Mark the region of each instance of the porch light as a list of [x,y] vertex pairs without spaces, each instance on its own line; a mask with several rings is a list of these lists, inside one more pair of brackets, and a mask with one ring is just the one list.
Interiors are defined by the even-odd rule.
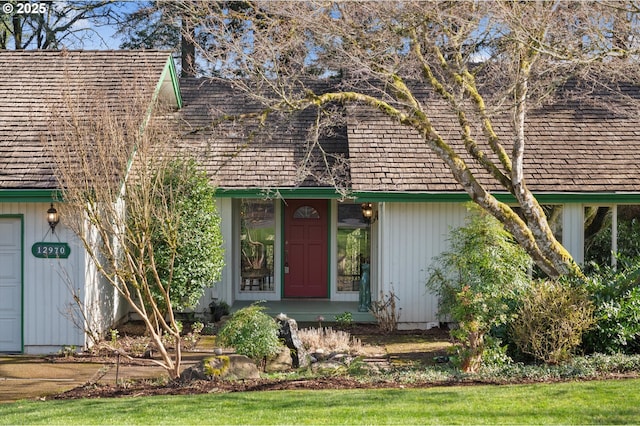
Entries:
[[373,211],[372,204],[370,203],[363,203],[361,206],[362,211],[362,215],[365,221],[365,222],[370,223],[372,219],[373,215]]
[[58,211],[54,208],[53,204],[51,202],[51,206],[47,211],[47,220],[51,228],[53,234],[55,232],[55,228],[56,226],[59,222],[59,215]]

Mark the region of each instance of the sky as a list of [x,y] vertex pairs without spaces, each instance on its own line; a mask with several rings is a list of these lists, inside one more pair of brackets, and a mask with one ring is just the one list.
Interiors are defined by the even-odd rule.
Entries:
[[[70,36],[63,41],[63,45],[69,49],[101,50],[118,49],[122,42],[122,38],[116,35],[116,29],[115,25],[111,26],[104,25],[99,27],[87,20],[79,20],[71,27],[75,30],[86,29],[90,31],[78,32],[81,36],[81,40],[76,37]],[[113,5],[121,12],[124,13],[136,10],[141,2],[137,1],[120,1]],[[64,0],[53,0],[53,7],[63,7],[67,2]],[[17,7],[13,6],[13,13],[19,13]],[[92,3],[92,0],[88,0],[83,3]],[[4,5],[4,1],[0,0],[0,4]],[[36,4],[31,0],[31,4]]]
[[[83,46],[77,46],[77,48],[81,48],[87,50],[105,50],[118,49],[122,41],[121,37],[117,36],[115,26],[92,27],[91,23],[85,20],[78,23],[77,27],[91,28],[93,34],[89,33],[90,34],[87,39],[83,42]],[[135,10],[139,2],[134,1],[128,1],[119,9],[124,12]]]

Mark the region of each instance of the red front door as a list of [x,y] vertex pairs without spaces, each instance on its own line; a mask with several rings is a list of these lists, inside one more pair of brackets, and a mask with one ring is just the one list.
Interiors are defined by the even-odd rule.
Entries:
[[328,200],[286,200],[285,205],[285,262],[284,297],[328,297],[327,262],[328,218]]

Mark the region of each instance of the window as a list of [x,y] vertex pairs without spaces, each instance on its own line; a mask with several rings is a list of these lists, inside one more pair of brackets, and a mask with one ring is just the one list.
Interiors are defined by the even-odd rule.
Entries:
[[640,205],[617,205],[617,223],[616,242],[618,255],[624,258],[632,259],[640,257]]
[[611,252],[612,248],[611,241],[612,217],[612,209],[607,206],[584,206],[584,261],[585,269],[588,273],[591,268],[589,264],[593,262],[598,265],[603,266],[611,264]]
[[313,207],[309,206],[302,206],[297,209],[294,213],[293,218],[296,219],[320,219],[320,216],[318,212]]
[[[621,259],[632,259],[640,256],[640,205],[619,205],[615,207],[603,206],[586,206],[584,212],[585,264],[587,272],[590,268],[589,261],[602,266],[618,263],[612,258],[613,252]],[[616,228],[614,234],[614,225]]]
[[370,228],[363,218],[360,204],[354,204],[340,203],[338,207],[337,250],[337,291],[358,291],[362,269],[362,264],[368,264],[370,260]]
[[240,214],[241,218],[241,291],[274,291],[273,283],[275,226],[274,202],[264,200],[241,200]]

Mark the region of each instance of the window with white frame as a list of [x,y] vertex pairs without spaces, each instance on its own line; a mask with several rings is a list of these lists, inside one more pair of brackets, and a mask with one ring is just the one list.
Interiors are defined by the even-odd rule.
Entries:
[[242,199],[240,203],[240,236],[241,278],[240,291],[274,291],[274,253],[275,231],[275,210],[274,202],[266,200]]
[[337,210],[338,221],[337,226],[337,290],[340,292],[347,292],[358,291],[362,270],[362,265],[370,263],[371,237],[370,226],[363,218],[361,205],[350,203],[338,203]]

